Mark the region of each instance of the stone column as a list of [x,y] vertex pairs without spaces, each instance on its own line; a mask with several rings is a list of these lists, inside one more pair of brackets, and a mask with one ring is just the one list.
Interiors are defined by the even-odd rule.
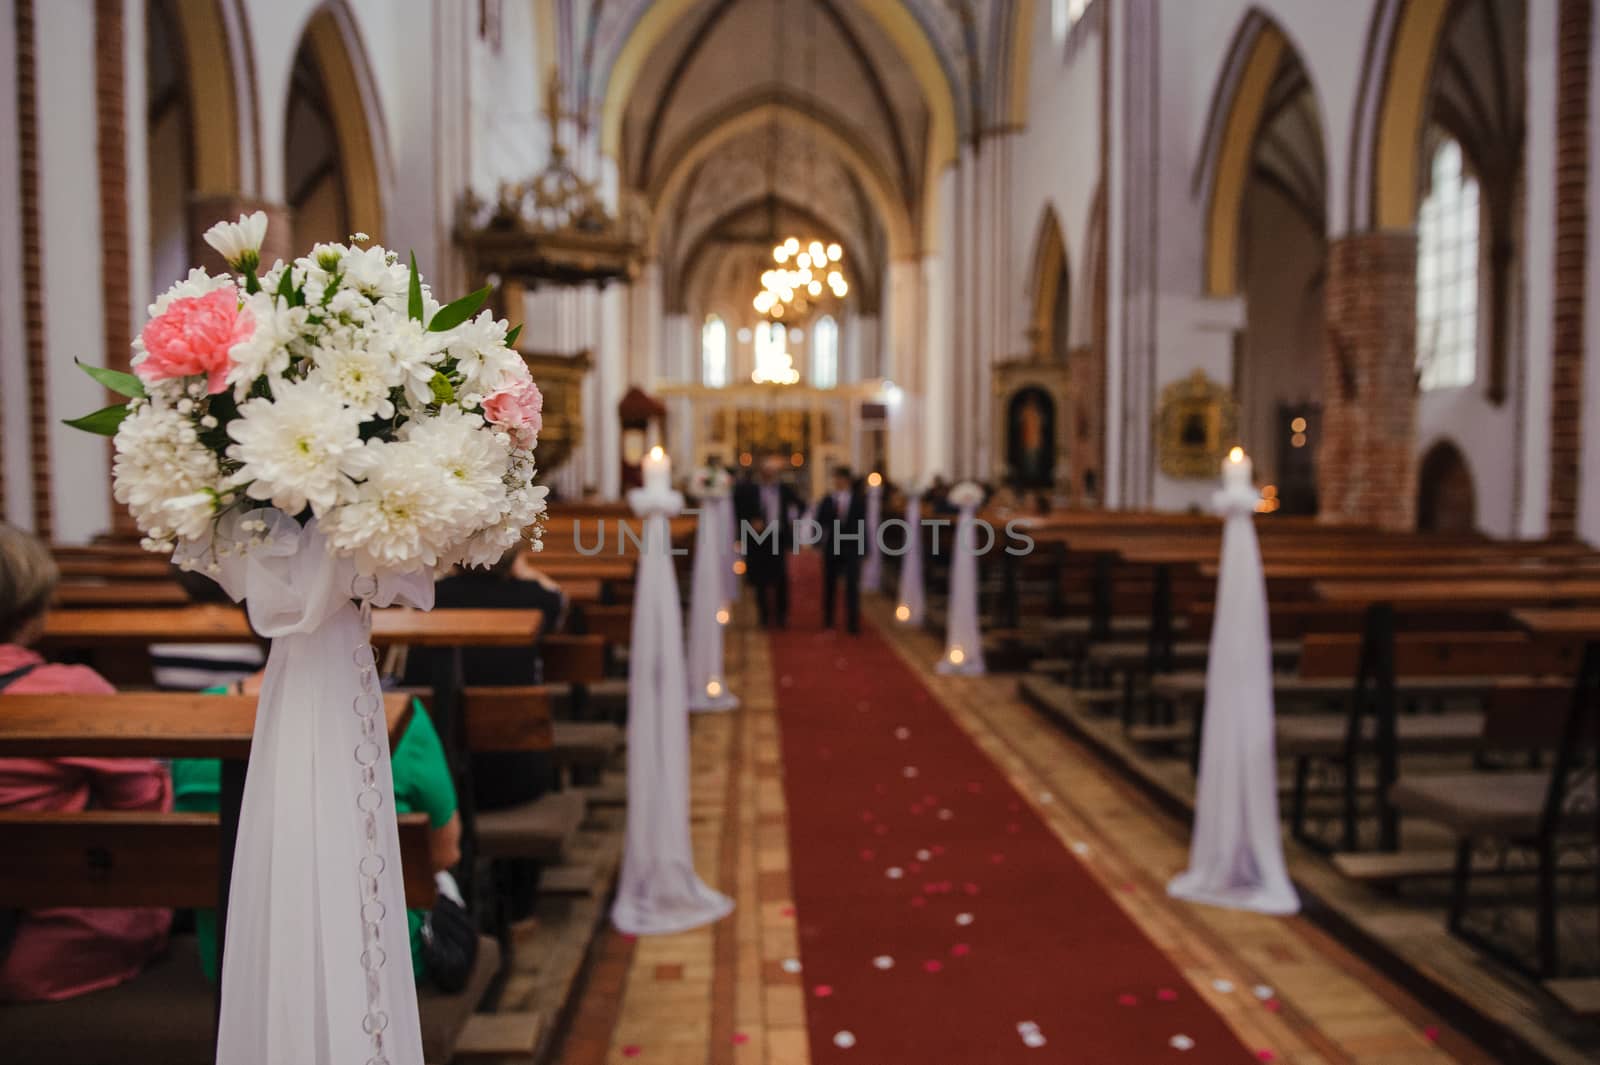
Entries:
[[1330,243],[1326,293],[1323,432],[1319,455],[1320,517],[1329,522],[1366,523],[1394,531],[1415,528],[1414,440],[1416,413],[1415,335],[1417,238],[1411,232],[1377,232],[1347,236]]
[[263,270],[276,260],[291,261],[293,257],[306,253],[310,248],[294,248],[291,209],[286,205],[256,199],[233,193],[210,194],[197,192],[189,201],[189,261],[192,266],[199,266],[214,274],[227,271],[227,265],[203,239],[204,232],[218,221],[236,221],[240,215],[260,210],[266,213],[269,221],[267,233],[260,255]]

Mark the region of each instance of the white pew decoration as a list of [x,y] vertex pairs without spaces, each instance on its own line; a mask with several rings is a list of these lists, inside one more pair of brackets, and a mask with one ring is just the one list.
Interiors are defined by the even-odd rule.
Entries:
[[1297,913],[1300,904],[1284,863],[1278,805],[1274,707],[1268,608],[1259,547],[1252,519],[1259,496],[1252,483],[1252,465],[1241,449],[1235,447],[1223,466],[1224,488],[1214,496],[1214,507],[1225,517],[1212,635],[1210,641],[1196,808],[1188,870],[1169,883],[1169,895],[1191,901],[1272,914]]
[[878,541],[878,533],[882,512],[883,476],[874,470],[866,479],[865,519],[867,542],[867,553],[863,563],[860,580],[860,590],[864,593],[877,593],[881,588],[882,555]]
[[984,499],[984,490],[975,482],[963,481],[951,489],[947,500],[960,510],[951,546],[950,591],[947,607],[945,652],[934,668],[941,674],[975,676],[986,673],[978,613],[978,584],[976,512]]
[[611,920],[620,931],[631,934],[673,934],[713,922],[732,912],[734,902],[704,884],[694,870],[689,807],[689,730],[681,606],[670,548],[669,518],[683,510],[683,495],[671,489],[670,459],[656,446],[643,463],[643,487],[628,492],[629,507],[644,520],[643,541],[636,577],[629,666],[628,805],[622,868]]
[[440,307],[411,268],[380,246],[321,244],[305,257],[258,272],[267,219],[259,212],[204,234],[236,273],[213,277],[198,268],[158,298],[134,347],[133,374],[86,368],[101,384],[130,399],[72,423],[115,438],[114,493],[130,510],[150,550],[172,550],[179,566],[207,573],[235,600],[244,600],[256,631],[273,639],[251,744],[227,913],[217,1057],[228,1065],[423,1064],[403,891],[387,727],[369,635],[372,606],[432,607],[434,571],[454,564],[491,564],[539,527],[546,491],[532,485],[542,400],[504,322],[479,311],[489,290]]
[[913,487],[908,493],[904,520],[907,527],[905,549],[901,557],[897,606],[895,616],[898,623],[920,628],[925,621],[925,588],[924,584],[921,530],[921,491]]
[[689,612],[688,663],[688,704],[691,711],[727,711],[737,708],[740,700],[728,690],[724,669],[724,630],[731,618],[731,600],[727,598],[727,576],[732,575],[730,545],[726,538],[727,510],[733,480],[724,469],[698,469],[691,479],[690,491],[699,504]]

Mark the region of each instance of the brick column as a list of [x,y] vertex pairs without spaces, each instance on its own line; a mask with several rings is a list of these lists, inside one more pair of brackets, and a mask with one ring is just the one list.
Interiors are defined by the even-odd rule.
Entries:
[[1570,538],[1576,535],[1580,458],[1582,450],[1582,419],[1587,232],[1589,91],[1592,0],[1560,0],[1557,79],[1555,224],[1554,247],[1550,477],[1548,528],[1551,537]]
[[1415,525],[1414,429],[1416,409],[1415,338],[1416,290],[1416,237],[1408,232],[1378,232],[1348,236],[1330,243],[1327,280],[1324,370],[1324,405],[1318,469],[1320,516],[1326,521],[1366,523],[1393,530],[1409,530]]
[[288,263],[295,256],[307,253],[310,248],[294,248],[293,243],[292,212],[288,206],[232,194],[196,194],[190,199],[188,219],[189,227],[189,260],[192,265],[199,266],[214,274],[228,271],[227,263],[202,239],[205,231],[218,221],[236,221],[241,215],[260,210],[268,215],[267,233],[260,255],[263,271],[279,258]]
[[35,19],[34,0],[17,0],[14,6],[19,157],[17,161],[19,172],[24,328],[29,382],[30,450],[33,533],[46,540],[54,536],[49,436],[51,428],[48,404],[40,211]]

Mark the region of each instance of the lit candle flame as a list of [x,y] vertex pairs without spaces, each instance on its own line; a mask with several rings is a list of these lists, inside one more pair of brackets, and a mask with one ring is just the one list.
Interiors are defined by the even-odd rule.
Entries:
[[659,445],[656,445],[651,448],[650,453],[651,458],[657,460],[664,458],[665,454],[663,447]]
[[959,647],[953,647],[949,653],[949,659],[952,664],[959,665],[963,663],[965,658],[964,651]]
[[1245,454],[1242,447],[1236,446],[1231,449],[1229,456],[1229,460],[1233,463],[1239,463],[1243,461]]
[[709,681],[706,687],[707,696],[716,697],[722,693],[722,686],[718,680],[714,679]]
[[872,472],[867,479],[867,484],[872,487],[877,487],[881,485],[883,479],[880,473],[876,472]]
[[716,614],[716,619],[719,625],[725,625],[729,623],[730,617],[729,609],[725,607],[719,609]]
[[900,604],[896,610],[896,619],[903,622],[909,620],[911,613],[909,606],[905,604]]

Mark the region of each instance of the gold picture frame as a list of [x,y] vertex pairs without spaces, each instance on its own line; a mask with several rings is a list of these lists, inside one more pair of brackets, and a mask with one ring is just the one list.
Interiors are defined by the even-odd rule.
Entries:
[[1223,457],[1236,442],[1238,429],[1237,405],[1229,389],[1197,369],[1185,378],[1162,389],[1158,414],[1158,456],[1161,473],[1177,479],[1207,479],[1216,477]]

